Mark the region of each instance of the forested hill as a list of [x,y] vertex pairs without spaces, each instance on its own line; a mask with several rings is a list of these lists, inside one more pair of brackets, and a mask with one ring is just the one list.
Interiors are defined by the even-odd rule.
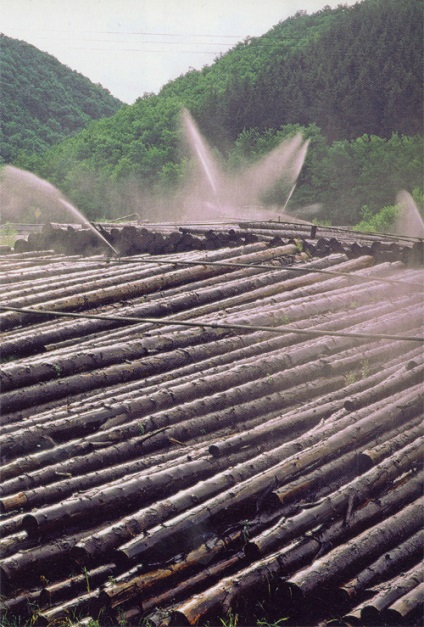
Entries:
[[317,124],[329,140],[355,138],[365,133],[388,137],[394,131],[409,135],[422,132],[423,110],[423,0],[366,0],[351,7],[341,5],[335,10],[326,8],[310,16],[300,10],[295,16],[280,23],[262,37],[246,40],[212,66],[198,73],[192,72],[166,86],[162,91],[163,95],[179,94],[192,101],[192,109],[202,128],[209,128],[212,136],[221,127],[233,140],[245,128],[276,128],[289,123]]
[[112,115],[122,106],[121,102],[99,85],[93,84],[89,79],[65,66],[52,56],[24,42],[0,34],[0,91],[1,95],[0,110],[1,129],[0,142],[0,156],[6,162],[12,162],[21,151],[38,153],[80,130],[91,120]]
[[[164,86],[158,95],[145,95],[113,116],[94,123],[77,135],[54,147],[37,159],[21,154],[15,165],[32,170],[57,185],[90,217],[121,215],[135,211],[146,214],[149,202],[140,200],[168,193],[172,195],[187,173],[188,154],[181,152],[180,114],[183,106],[188,109],[227,168],[242,166],[266,153],[285,137],[300,131],[310,140],[308,155],[298,184],[290,202],[294,205],[317,203],[323,204],[322,218],[337,224],[357,224],[365,204],[373,213],[393,202],[397,192],[422,187],[423,59],[423,0],[364,0],[350,7],[326,8],[312,15],[301,12],[278,24],[262,37],[246,40],[200,71],[192,70]],[[287,196],[272,192],[264,201],[284,205]]]

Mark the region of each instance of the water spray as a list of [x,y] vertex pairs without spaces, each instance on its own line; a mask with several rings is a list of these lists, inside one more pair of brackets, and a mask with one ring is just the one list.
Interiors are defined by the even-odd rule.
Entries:
[[117,258],[120,256],[119,252],[114,248],[93,223],[88,220],[83,214],[70,203],[63,199],[59,197],[59,201],[64,207],[68,209],[73,213],[77,215],[83,222],[83,223],[88,225],[89,229],[97,235],[106,245],[114,254]]

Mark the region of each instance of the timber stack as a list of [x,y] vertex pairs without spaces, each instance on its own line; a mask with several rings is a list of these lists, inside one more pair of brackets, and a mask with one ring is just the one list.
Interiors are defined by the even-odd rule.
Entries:
[[240,625],[254,625],[260,617],[290,625],[418,625],[422,616],[423,476],[423,242],[292,223],[245,223],[227,225],[104,225],[101,232],[121,255],[106,258],[100,243],[86,239],[83,252],[72,227],[50,225],[29,250],[22,244],[0,257],[1,391],[1,431],[2,483],[0,489],[1,616],[18,624],[54,625],[87,624],[94,618],[102,625],[206,625],[232,614]]

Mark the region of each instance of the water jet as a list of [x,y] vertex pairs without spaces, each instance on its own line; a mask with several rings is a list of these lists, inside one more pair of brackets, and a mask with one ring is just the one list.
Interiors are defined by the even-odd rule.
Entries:
[[33,215],[44,215],[46,222],[69,222],[70,215],[78,223],[86,226],[112,251],[115,256],[119,256],[118,252],[88,219],[84,216],[82,212],[66,199],[62,193],[51,183],[28,171],[7,164],[1,169],[0,188],[0,193],[2,212],[1,223],[29,221]]
[[[210,219],[227,219],[286,220],[293,223],[293,218],[286,213],[287,206],[294,192],[299,175],[305,161],[309,140],[305,141],[300,133],[282,141],[276,148],[252,165],[246,166],[238,172],[228,175],[220,165],[188,110],[184,109],[182,113],[182,126],[186,141],[195,160],[197,170],[193,177],[196,183],[187,185],[185,193],[186,218],[198,217],[199,207],[207,209]],[[271,208],[264,206],[261,200],[262,195],[282,178],[288,189],[288,194],[283,208]]]

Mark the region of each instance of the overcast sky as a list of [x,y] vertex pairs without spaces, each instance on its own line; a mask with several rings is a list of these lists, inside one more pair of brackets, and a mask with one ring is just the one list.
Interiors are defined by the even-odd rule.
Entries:
[[54,56],[61,62],[109,90],[113,95],[130,104],[145,93],[157,93],[164,84],[193,68],[198,69],[211,64],[222,53],[249,36],[261,36],[274,25],[301,10],[312,13],[328,5],[333,8],[340,4],[354,5],[358,0],[98,0],[0,0],[0,31],[11,37],[23,40]]

